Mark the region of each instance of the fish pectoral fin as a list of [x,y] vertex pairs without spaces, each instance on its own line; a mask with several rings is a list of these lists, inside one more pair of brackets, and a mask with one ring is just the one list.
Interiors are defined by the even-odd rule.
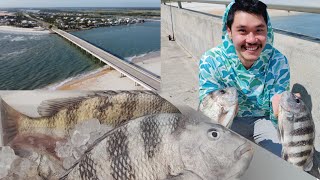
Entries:
[[60,98],[48,100],[42,101],[39,107],[38,108],[38,112],[42,117],[46,117],[54,115],[62,109],[65,108],[76,105],[77,104],[84,100],[91,98],[93,96],[87,95],[83,96],[67,98]]
[[306,165],[305,163],[304,170],[305,171],[310,171],[312,169],[313,165],[313,161],[311,159]]
[[306,171],[311,171],[311,170],[313,166],[313,157],[314,149],[312,149],[312,151],[308,159],[307,160],[307,161],[303,168],[305,172]]

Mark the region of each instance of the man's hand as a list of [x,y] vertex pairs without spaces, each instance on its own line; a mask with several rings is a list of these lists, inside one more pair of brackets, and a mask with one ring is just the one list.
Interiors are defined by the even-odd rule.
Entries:
[[[282,94],[275,94],[272,98],[272,105],[273,111],[275,116],[278,117],[279,109],[279,104],[281,97]],[[295,93],[293,94],[299,98],[301,98],[301,97],[300,93]]]

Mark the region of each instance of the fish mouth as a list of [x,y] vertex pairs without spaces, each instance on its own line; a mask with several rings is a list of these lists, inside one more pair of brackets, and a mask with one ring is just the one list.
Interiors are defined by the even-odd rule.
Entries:
[[251,153],[249,154],[253,154],[253,149],[251,144],[247,141],[245,143],[238,147],[235,151],[235,159],[239,160],[240,159],[246,154]]
[[238,111],[238,103],[235,103],[235,104],[228,108],[229,109],[222,108],[222,113],[221,117],[220,124],[224,125],[226,127],[230,127],[232,124],[233,120],[236,115]]
[[235,103],[233,104],[229,107],[225,107],[223,106],[221,107],[222,111],[222,113],[226,114],[227,113],[231,111],[237,110],[236,111],[238,110],[238,105],[239,104]]
[[[253,150],[254,152],[252,145],[248,142],[250,141],[245,140],[245,142],[236,149],[234,153],[235,163],[234,165],[229,171],[226,175],[225,178],[227,180],[232,180],[237,179],[244,174],[244,173],[248,168],[253,157]],[[232,173],[233,172],[235,173]],[[228,174],[229,173],[231,174]]]

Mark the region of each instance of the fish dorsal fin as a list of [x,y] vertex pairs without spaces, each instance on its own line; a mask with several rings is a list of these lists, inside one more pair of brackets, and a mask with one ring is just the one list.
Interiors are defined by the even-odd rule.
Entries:
[[55,114],[61,110],[61,109],[69,107],[79,103],[80,102],[91,97],[90,95],[86,95],[86,96],[75,97],[65,98],[60,98],[48,100],[42,101],[38,108],[38,113],[41,115],[39,116],[46,117],[51,116]]

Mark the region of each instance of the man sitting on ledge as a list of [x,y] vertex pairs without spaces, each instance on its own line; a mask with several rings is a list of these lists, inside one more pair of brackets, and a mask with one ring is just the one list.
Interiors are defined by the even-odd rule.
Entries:
[[289,90],[289,85],[290,75],[288,62],[285,56],[273,47],[273,31],[267,11],[267,6],[263,3],[257,0],[237,0],[228,5],[223,17],[223,21],[222,44],[209,50],[202,56],[199,66],[199,83],[200,103],[208,93],[229,87],[235,87],[238,93],[239,107],[239,111],[231,127],[232,130],[257,143],[280,157],[282,147],[279,141],[276,128],[277,122],[278,105],[282,92]]

